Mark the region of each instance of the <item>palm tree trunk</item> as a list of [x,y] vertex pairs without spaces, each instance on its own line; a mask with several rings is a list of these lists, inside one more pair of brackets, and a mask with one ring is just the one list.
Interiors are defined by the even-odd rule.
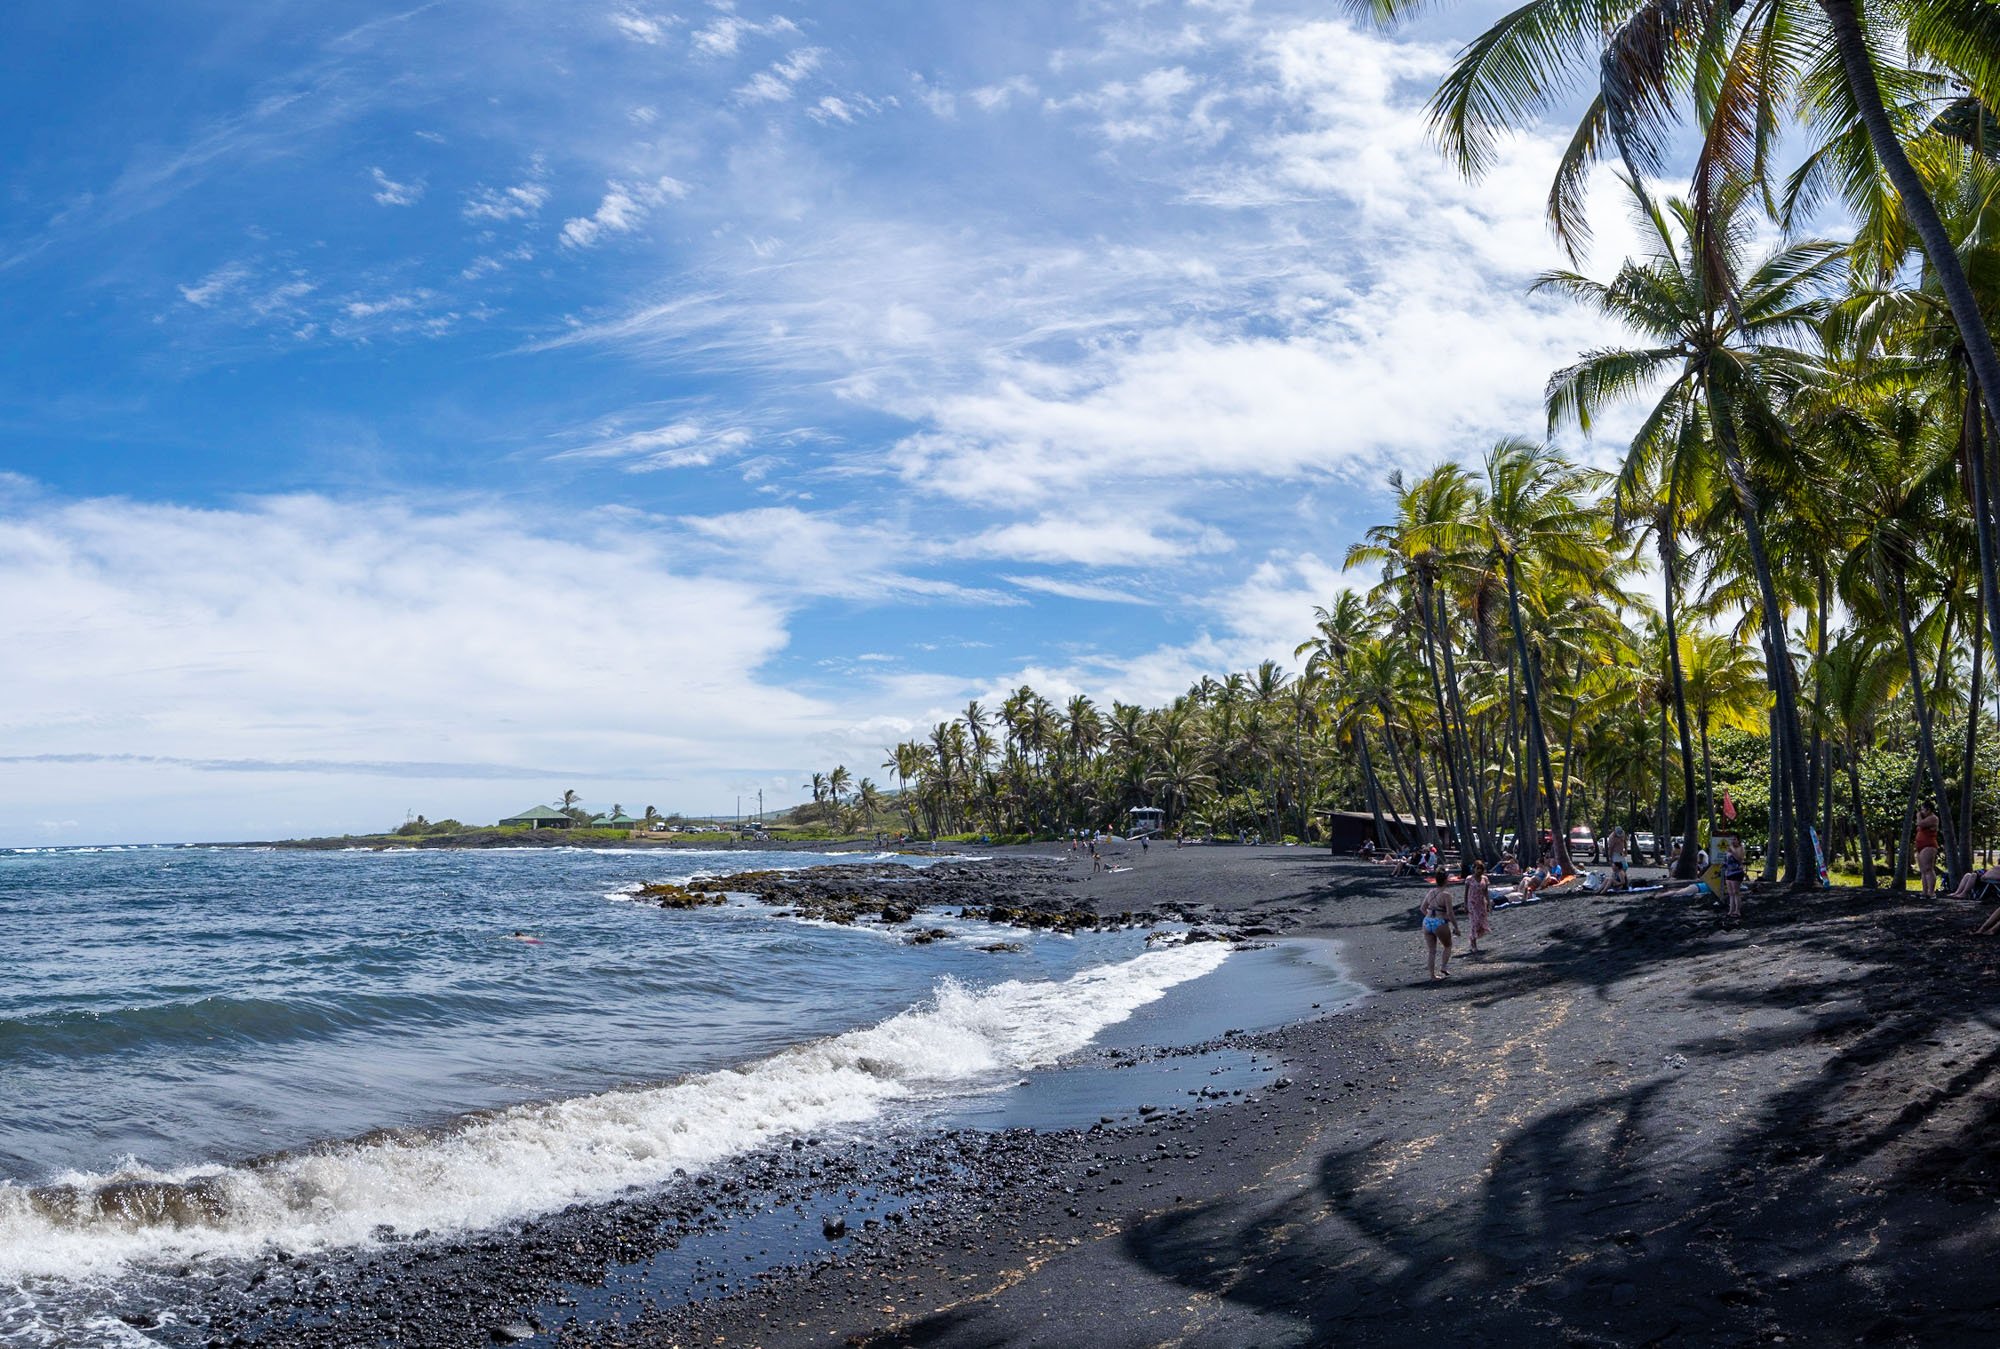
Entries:
[[[1679,728],[1683,786],[1682,837],[1686,840],[1682,857],[1675,870],[1675,877],[1684,881],[1692,878],[1694,857],[1693,840],[1698,826],[1692,748],[1689,738],[1684,673],[1678,645],[1677,602],[1678,541],[1674,523],[1678,518],[1678,481],[1669,488],[1667,516],[1658,532],[1664,584],[1664,616],[1674,717]],[[1666,759],[1663,749],[1662,768],[1662,797],[1666,795],[1665,780]],[[1666,816],[1662,812],[1662,834]]]
[[1469,857],[1477,844],[1469,837],[1470,817],[1454,721],[1444,692],[1439,651],[1444,648],[1442,663],[1449,666],[1448,635],[1439,632],[1442,616],[1442,593],[1426,574],[1420,572],[1418,581],[1426,666],[1430,674],[1439,722],[1439,737],[1446,779],[1452,796],[1453,812],[1452,829],[1462,857]]
[[[1846,79],[1874,150],[1897,193],[1902,211],[1914,228],[1952,314],[1966,358],[1981,389],[1988,415],[2000,426],[2000,355],[1982,316],[1976,294],[1939,213],[1889,121],[1853,0],[1818,0],[1828,19]],[[1983,531],[1990,522],[1980,521]]]
[[[1516,558],[1509,552],[1504,561],[1504,571],[1508,594],[1509,614],[1521,675],[1529,755],[1540,755],[1544,777],[1550,779],[1551,796],[1553,786],[1547,759],[1547,746],[1541,723],[1538,679],[1527,641],[1525,625],[1520,603]],[[1527,813],[1527,827],[1522,838],[1520,859],[1524,868],[1539,858],[1539,842],[1533,831],[1537,810]],[[1529,792],[1532,800],[1534,785],[1530,778]]]
[[[1711,379],[1704,378],[1712,424],[1723,452],[1724,467],[1736,497],[1758,592],[1767,652],[1767,674],[1775,696],[1774,718],[1778,734],[1774,736],[1774,756],[1781,750],[1785,780],[1790,789],[1786,814],[1786,882],[1795,888],[1811,888],[1818,880],[1806,854],[1810,840],[1811,810],[1797,704],[1797,687],[1784,628],[1783,615],[1764,542],[1759,503],[1742,462],[1734,424],[1721,404]],[[1773,823],[1773,841],[1780,833]]]
[[1357,716],[1355,722],[1355,736],[1358,748],[1359,758],[1370,808],[1373,817],[1377,846],[1385,850],[1390,846],[1380,799],[1380,790],[1369,752],[1365,723]]
[[1912,765],[1899,839],[1899,844],[1891,888],[1899,892],[1905,889],[1909,878],[1912,859],[1914,822],[1921,782],[1921,761]]
[[1984,626],[1974,623],[1969,696],[1966,713],[1966,728],[1960,785],[1959,818],[1957,847],[1953,855],[1954,869],[1961,874],[1973,868],[1973,806],[1976,782],[1975,770],[1978,741],[1978,726],[1982,713],[1982,692],[1984,653]]
[[1704,797],[1706,816],[1711,828],[1716,818],[1709,736],[1709,718],[1704,712],[1698,719],[1702,766]]
[[1852,805],[1861,854],[1863,886],[1871,890],[1877,887],[1878,878],[1874,855],[1863,808],[1857,759],[1859,755],[1851,742],[1845,746],[1844,755]]
[[1443,591],[1439,590],[1437,599],[1438,641],[1442,657],[1444,681],[1450,713],[1448,729],[1459,748],[1456,789],[1460,797],[1459,840],[1462,864],[1476,853],[1490,864],[1496,860],[1488,837],[1487,824],[1473,778],[1476,762],[1472,756],[1472,746],[1457,678],[1450,625],[1447,620]]
[[1413,820],[1417,819],[1420,807],[1417,795],[1412,789],[1399,747],[1388,717],[1387,704],[1383,706],[1384,720],[1383,737],[1390,756],[1391,765],[1404,799],[1408,804],[1408,813]]
[[1955,836],[1943,776],[1936,755],[1930,704],[1925,692],[1908,611],[1907,591],[1903,576],[1899,573],[1890,580],[1894,595],[1897,626],[1904,647],[1910,675],[1910,688],[1917,720],[1919,761],[1922,773],[1929,780],[1939,812],[1944,856],[1955,856]]
[[[1664,856],[1669,832],[1668,770],[1669,750],[1669,710],[1666,704],[1661,702],[1661,717],[1659,793],[1656,814],[1656,855]],[[1684,880],[1688,878],[1676,863],[1676,876]]]
[[[1770,779],[1769,787],[1770,801],[1769,816],[1771,823],[1762,872],[1762,879],[1768,883],[1775,878],[1779,851],[1779,826],[1781,821],[1789,823],[1790,817],[1786,810],[1788,781],[1781,767],[1781,730],[1774,707],[1769,716],[1771,732]],[[1787,836],[1784,849],[1789,857],[1793,849],[1792,840]]]

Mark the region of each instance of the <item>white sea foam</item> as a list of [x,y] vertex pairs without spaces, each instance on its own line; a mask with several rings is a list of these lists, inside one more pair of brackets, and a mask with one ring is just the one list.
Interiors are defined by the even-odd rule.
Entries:
[[[256,1166],[65,1175],[77,1198],[56,1205],[17,1185],[0,1185],[0,1291],[56,1280],[102,1280],[128,1268],[162,1261],[363,1244],[383,1224],[402,1232],[478,1229],[671,1178],[677,1168],[692,1173],[785,1134],[866,1122],[895,1102],[960,1090],[1059,1059],[1178,984],[1215,970],[1227,957],[1226,946],[1204,945],[1151,952],[1058,981],[1009,981],[979,991],[946,980],[931,999],[874,1026],[796,1047],[740,1068],[708,1073],[668,1085],[510,1108],[432,1137],[337,1144]],[[137,1218],[94,1202],[103,1185],[121,1181],[192,1183],[219,1199],[219,1218],[183,1211],[179,1221]]]

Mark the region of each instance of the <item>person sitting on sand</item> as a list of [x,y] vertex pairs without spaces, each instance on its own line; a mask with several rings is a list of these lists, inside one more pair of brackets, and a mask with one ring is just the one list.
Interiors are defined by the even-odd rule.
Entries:
[[1501,860],[1497,869],[1498,874],[1519,877],[1524,873],[1517,855],[1510,851]]
[[1478,939],[1490,932],[1490,916],[1492,909],[1490,886],[1483,861],[1474,860],[1465,879],[1464,902],[1470,928],[1469,950],[1474,953],[1479,952]]
[[1358,855],[1366,860],[1374,860],[1376,853],[1376,848],[1373,840],[1365,840],[1358,850]]
[[1607,857],[1611,871],[1610,890],[1621,893],[1630,889],[1628,870],[1628,843],[1626,834],[1622,826],[1615,826],[1607,844]]
[[1530,899],[1551,882],[1551,873],[1549,869],[1540,865],[1528,869],[1523,875],[1522,879],[1515,892],[1517,899],[1523,901]]
[[1436,980],[1448,976],[1453,934],[1458,930],[1453,915],[1453,899],[1445,884],[1446,878],[1441,870],[1433,876],[1433,883],[1421,904],[1422,924],[1426,942],[1427,966],[1431,979]]

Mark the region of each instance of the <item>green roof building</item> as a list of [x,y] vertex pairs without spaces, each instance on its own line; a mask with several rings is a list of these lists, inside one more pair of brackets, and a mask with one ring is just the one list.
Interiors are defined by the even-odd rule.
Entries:
[[549,807],[539,805],[499,821],[500,827],[554,828],[565,829],[573,827],[575,822],[571,817]]

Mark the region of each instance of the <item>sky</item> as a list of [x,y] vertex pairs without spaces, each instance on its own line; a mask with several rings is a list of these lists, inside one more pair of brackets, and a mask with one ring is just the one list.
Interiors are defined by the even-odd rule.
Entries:
[[[575,788],[591,806],[730,813],[739,796],[787,807],[836,762],[885,782],[885,747],[1017,686],[1158,704],[1203,676],[1290,656],[1341,587],[1346,549],[1387,510],[1387,480],[1540,429],[1548,373],[1608,337],[1595,318],[1526,287],[1561,259],[1541,219],[1561,121],[1507,140],[1485,179],[1461,180],[1428,139],[1422,106],[1455,52],[1498,8],[1463,5],[1391,35],[1342,20],[1338,6],[1246,0],[781,1],[113,3],[9,7],[0,21],[0,113],[15,130],[0,169],[0,846],[259,838],[393,828],[410,811],[483,823]],[[1622,257],[1620,206],[1600,183],[1595,271]]]

